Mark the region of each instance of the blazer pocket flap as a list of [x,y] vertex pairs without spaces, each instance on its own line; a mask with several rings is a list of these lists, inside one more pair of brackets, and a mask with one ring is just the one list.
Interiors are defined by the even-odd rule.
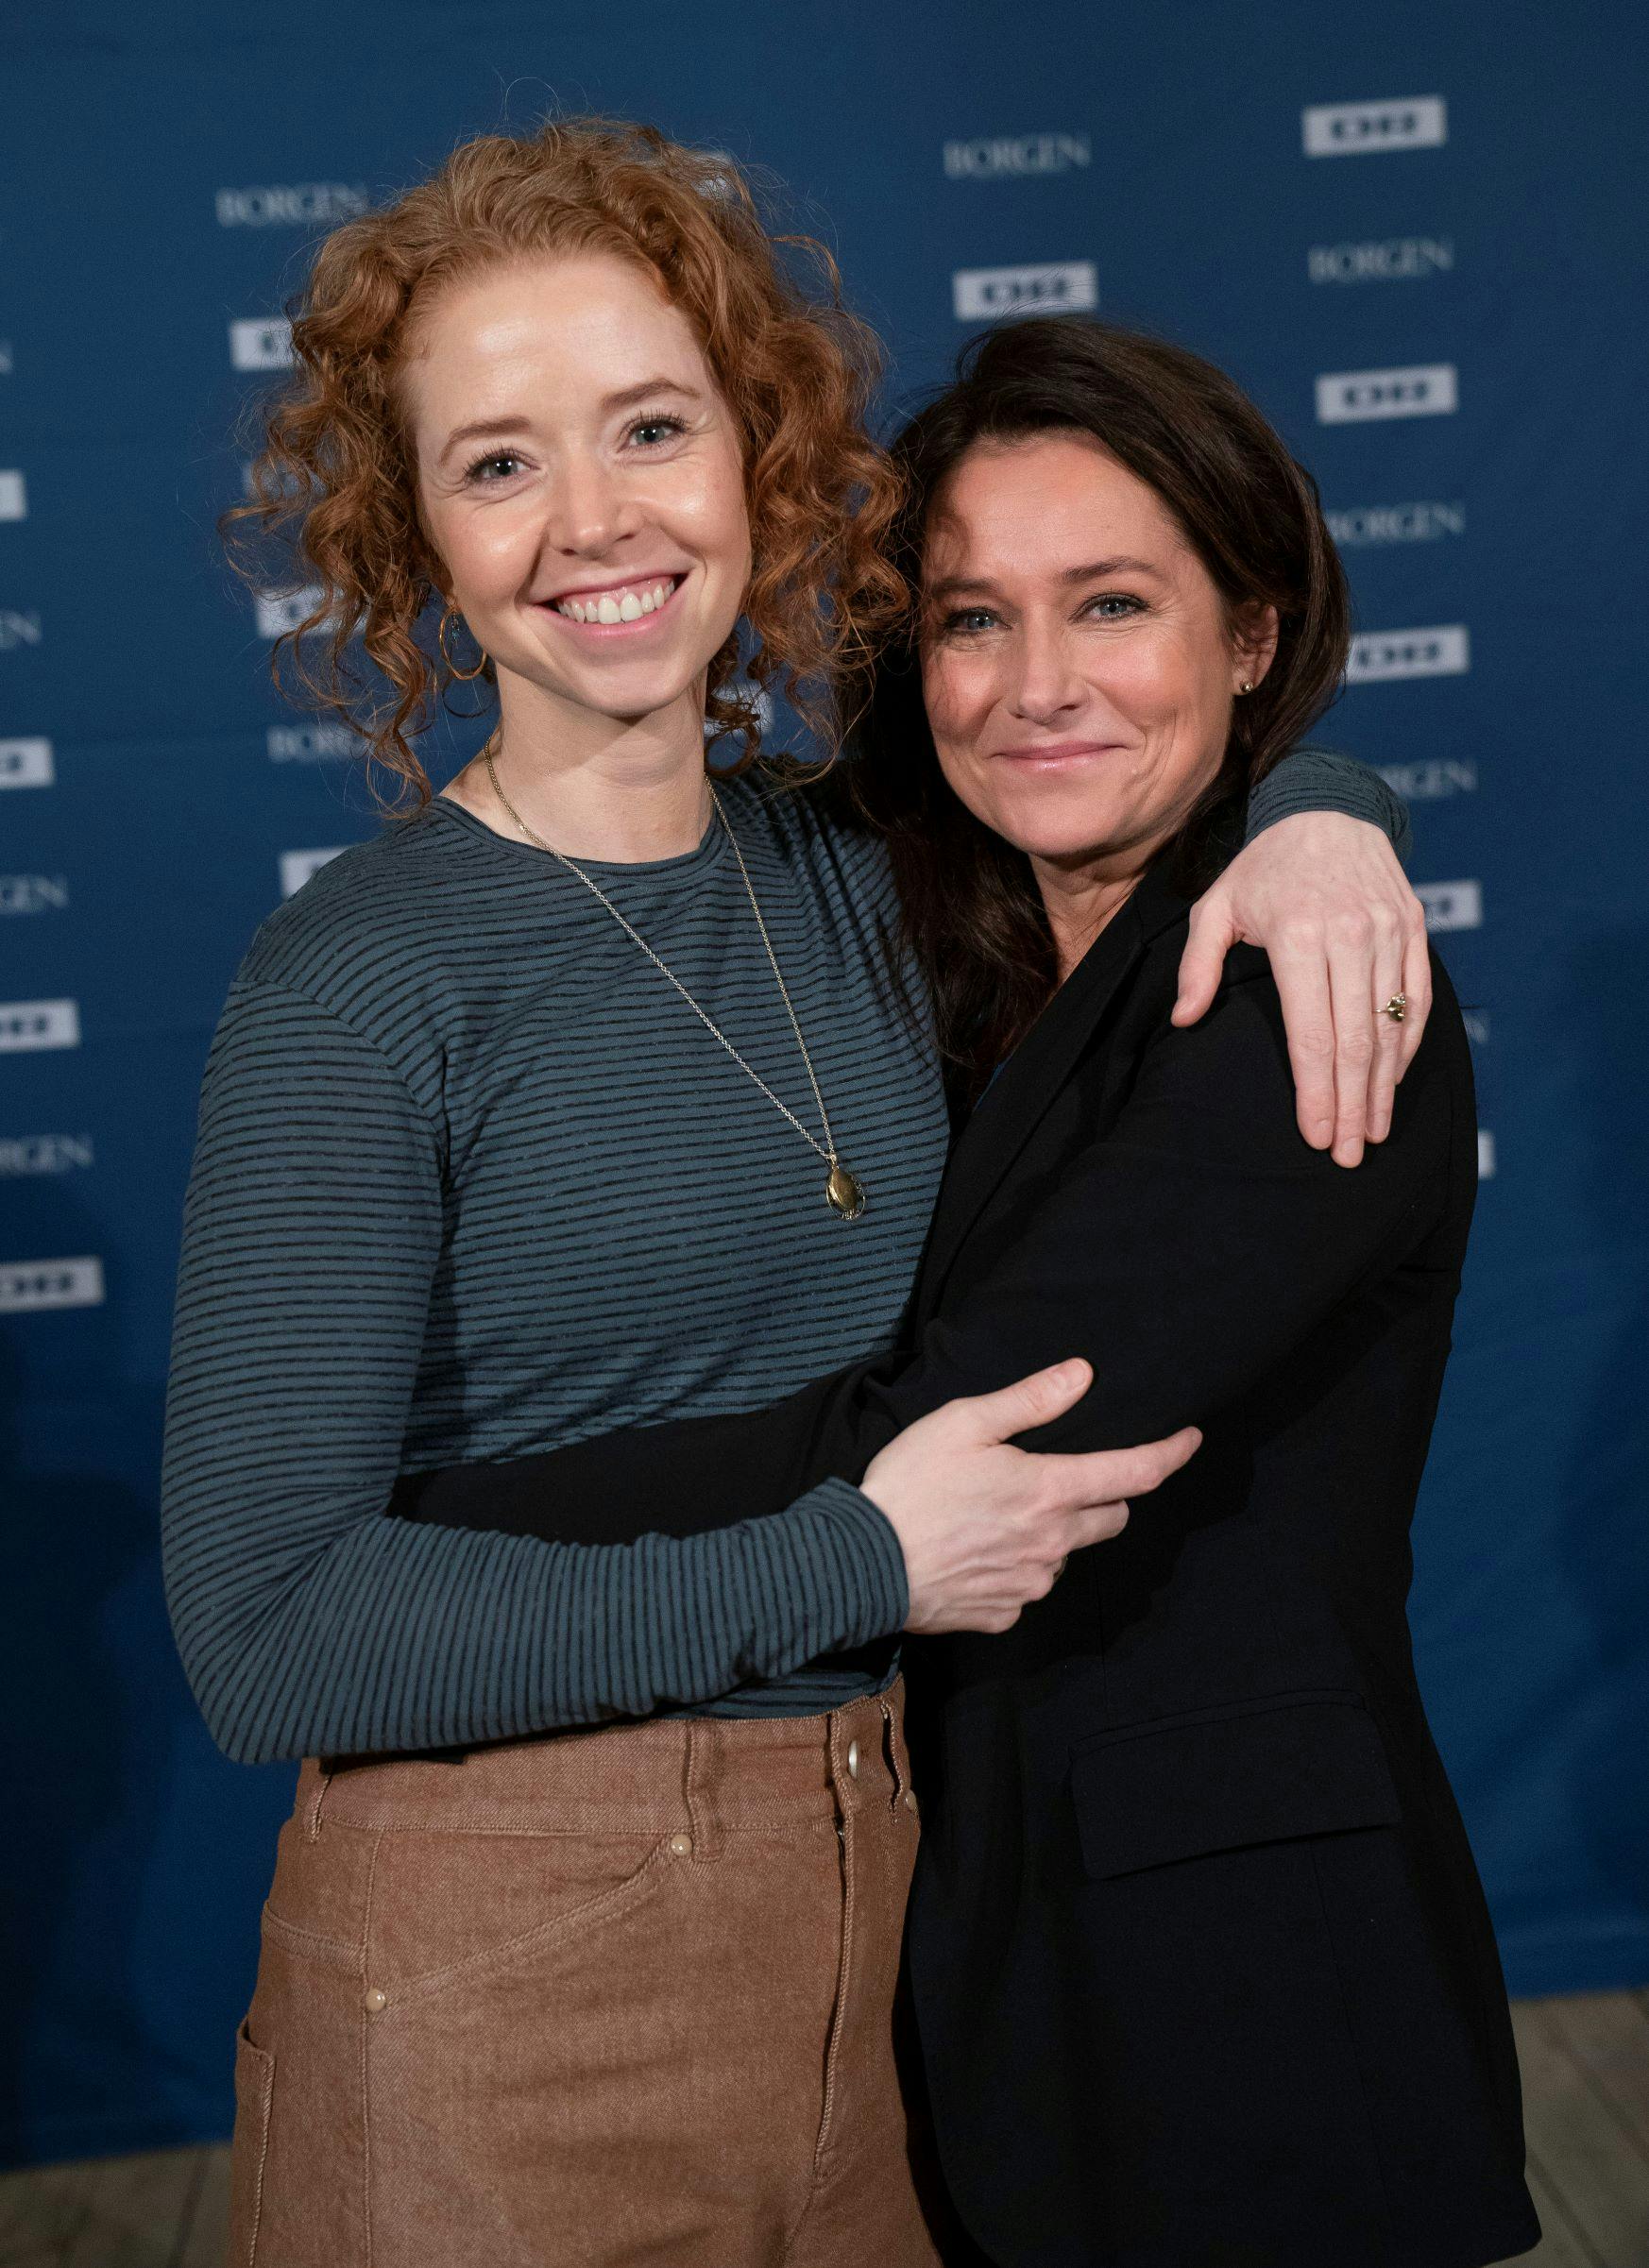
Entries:
[[1397,1823],[1402,1812],[1378,1729],[1360,1699],[1352,1695],[1279,1700],[1237,1710],[1129,1728],[1086,1743],[1073,1757],[1072,1784],[1085,1870],[1091,1877],[1106,1878],[1251,1844]]

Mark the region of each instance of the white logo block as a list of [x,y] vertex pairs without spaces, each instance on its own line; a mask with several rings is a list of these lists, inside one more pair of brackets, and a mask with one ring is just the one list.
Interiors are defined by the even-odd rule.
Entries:
[[26,485],[24,472],[19,469],[0,469],[0,521],[23,521],[27,516]]
[[955,271],[953,275],[953,304],[957,320],[989,319],[1012,314],[1094,311],[1099,306],[1096,268],[1091,262]]
[[0,789],[10,787],[48,787],[54,784],[55,772],[52,742],[43,737],[0,739]]
[[102,1260],[91,1257],[27,1262],[0,1263],[0,1313],[19,1313],[99,1306],[106,1298]]
[[1388,632],[1361,633],[1352,639],[1346,674],[1348,684],[1370,683],[1464,674],[1470,670],[1470,636],[1466,625],[1450,625]]
[[1428,930],[1439,932],[1477,929],[1483,924],[1483,898],[1481,882],[1474,880],[1415,885],[1416,892],[1425,908]]
[[1317,421],[1331,425],[1456,413],[1458,406],[1458,372],[1454,365],[1441,364],[1319,375],[1316,381]]
[[1447,140],[1446,102],[1440,95],[1306,108],[1301,112],[1303,153],[1312,157],[1377,153],[1442,145]]
[[80,1027],[77,1003],[71,999],[0,1004],[0,1053],[76,1047],[80,1042]]
[[230,320],[229,330],[231,367],[244,371],[274,370],[291,366],[294,361],[290,322],[283,318]]
[[288,851],[280,855],[279,865],[282,898],[290,898],[307,883],[316,872],[340,855],[343,846],[326,849]]

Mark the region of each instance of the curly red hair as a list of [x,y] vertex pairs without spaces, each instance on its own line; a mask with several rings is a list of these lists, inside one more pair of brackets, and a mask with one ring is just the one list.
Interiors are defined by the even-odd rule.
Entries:
[[[250,473],[251,499],[223,516],[232,561],[255,587],[269,588],[271,544],[283,561],[282,584],[314,590],[312,611],[276,642],[271,669],[362,733],[367,755],[420,804],[432,790],[411,741],[427,727],[453,672],[425,619],[444,583],[416,510],[415,463],[399,384],[414,325],[442,288],[491,267],[559,251],[606,251],[644,265],[693,324],[742,439],[754,565],[742,609],[752,642],[741,666],[737,633],[710,664],[706,710],[715,732],[743,738],[742,766],[758,753],[757,688],[778,687],[830,743],[836,687],[901,614],[906,593],[882,553],[898,504],[898,480],[864,424],[881,360],[875,333],[843,307],[835,262],[814,239],[769,232],[745,176],[725,154],[694,151],[640,124],[579,118],[547,124],[530,137],[484,136],[460,146],[431,178],[324,239],[292,316],[296,377],[259,415],[263,443]],[[356,637],[390,692],[378,700],[349,652]]]

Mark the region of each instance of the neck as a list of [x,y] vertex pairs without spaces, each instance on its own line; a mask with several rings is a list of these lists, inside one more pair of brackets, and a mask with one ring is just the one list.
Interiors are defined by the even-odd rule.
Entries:
[[1134,859],[1115,864],[1104,861],[1063,864],[1032,856],[1030,863],[1054,939],[1060,984],[1063,983],[1135,889],[1145,867]]
[[[704,704],[691,689],[671,707],[633,719],[615,719],[558,700],[524,679],[500,672],[500,723],[490,740],[500,788],[532,833],[570,857],[618,863],[637,863],[686,855],[699,846],[712,809],[704,761]],[[478,758],[460,772],[444,792],[499,832],[519,837],[520,831],[494,796],[484,764]]]

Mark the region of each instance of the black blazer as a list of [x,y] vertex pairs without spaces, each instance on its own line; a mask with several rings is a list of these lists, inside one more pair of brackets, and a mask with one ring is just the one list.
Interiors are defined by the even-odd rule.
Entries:
[[1214,1009],[1188,1032],[1169,1026],[1188,907],[1159,871],[1148,877],[1064,985],[978,1105],[956,1144],[915,1293],[910,1354],[866,1365],[747,1418],[668,1425],[521,1464],[424,1478],[412,1515],[611,1540],[619,1500],[647,1507],[631,1528],[706,1526],[775,1509],[827,1471],[857,1475],[890,1433],[943,1402],[1080,1352],[1096,1373],[1085,1400],[1028,1447],[1117,1447],[1200,1424],[1201,1452],[1003,1635],[925,1641],[907,1650],[924,1837],[909,1918],[909,1965],[942,2162],[970,2234],[1002,2268],[1471,2268],[1533,2245],[1540,2233],[1524,2186],[1518,2073],[1496,1948],[1465,1834],[1421,1710],[1405,1617],[1411,1515],[1437,1400],[1475,1190],[1476,1139],[1468,1043],[1446,974],[1387,1141],[1348,1172],[1300,1141],[1278,999],[1262,954],[1234,952]]

